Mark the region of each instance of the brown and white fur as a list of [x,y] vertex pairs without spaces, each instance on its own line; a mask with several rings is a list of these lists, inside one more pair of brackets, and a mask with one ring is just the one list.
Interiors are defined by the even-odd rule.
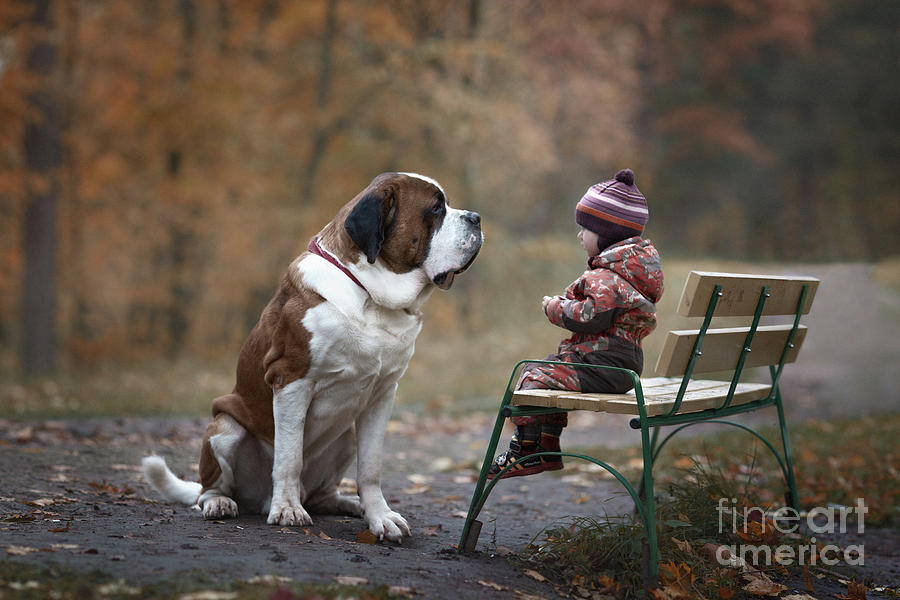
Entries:
[[[483,242],[479,214],[450,208],[441,185],[428,177],[407,173],[380,174],[313,238],[331,261],[311,251],[296,258],[240,351],[234,392],[212,401],[213,418],[204,437],[200,460],[200,483],[180,481],[157,455],[144,458],[143,468],[146,478],[166,500],[199,505],[206,519],[238,516],[238,511],[268,514],[268,523],[284,526],[311,525],[310,512],[363,516],[373,535],[397,542],[411,533],[406,520],[389,507],[381,491],[380,476],[384,435],[399,380],[407,368],[422,321],[421,307],[436,287],[449,288],[455,276],[470,266]],[[338,483],[355,456],[357,463],[358,497],[339,494]],[[359,280],[354,281],[338,264]]]

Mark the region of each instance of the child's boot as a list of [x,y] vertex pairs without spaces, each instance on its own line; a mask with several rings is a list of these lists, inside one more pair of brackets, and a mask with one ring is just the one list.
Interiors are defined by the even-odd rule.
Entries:
[[488,478],[493,479],[503,469],[510,464],[514,465],[503,474],[502,478],[528,475],[545,470],[541,457],[530,457],[530,455],[538,451],[539,443],[542,433],[542,425],[516,425],[515,432],[509,443],[509,449],[496,457],[489,471]]
[[[564,425],[558,424],[548,424],[546,423],[541,426],[541,433],[539,441],[539,451],[548,451],[557,452],[561,451],[560,444],[560,436]],[[543,470],[558,470],[563,468],[562,456],[545,456],[540,457],[543,464]]]

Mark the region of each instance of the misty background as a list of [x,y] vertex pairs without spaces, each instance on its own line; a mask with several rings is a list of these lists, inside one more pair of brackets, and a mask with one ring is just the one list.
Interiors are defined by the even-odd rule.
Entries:
[[784,381],[788,403],[813,416],[900,408],[896,365],[900,359],[900,4],[883,0],[521,0],[162,0],[8,0],[0,8],[0,415],[175,412],[205,413],[211,399],[231,390],[237,351],[291,261],[334,213],[382,171],[415,171],[441,181],[452,205],[481,212],[487,242],[474,266],[446,293],[436,292],[426,307],[426,323],[397,402],[410,410],[453,414],[495,406],[514,362],[551,353],[565,332],[548,324],[540,311],[541,296],[559,293],[585,269],[573,217],[574,205],[588,187],[630,167],[651,209],[646,236],[660,249],[667,281],[658,330],[645,343],[649,376],[666,328],[690,326],[672,315],[689,269],[792,273],[822,277],[806,347]]

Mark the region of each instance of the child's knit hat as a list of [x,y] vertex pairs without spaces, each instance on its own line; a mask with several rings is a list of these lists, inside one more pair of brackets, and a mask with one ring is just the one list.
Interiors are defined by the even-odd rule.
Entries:
[[591,186],[576,206],[575,219],[577,224],[597,234],[608,245],[635,236],[641,235],[649,217],[646,199],[634,184],[634,174],[629,168],[617,172],[614,179]]

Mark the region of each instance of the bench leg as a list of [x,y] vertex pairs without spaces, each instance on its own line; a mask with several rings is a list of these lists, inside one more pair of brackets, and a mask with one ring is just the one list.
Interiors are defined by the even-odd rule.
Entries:
[[[660,426],[654,426],[652,435],[650,439],[650,452],[649,452],[651,464],[651,469],[657,455],[657,446],[660,428]],[[642,478],[639,484],[638,492],[641,500],[645,500],[645,480]]]
[[481,530],[481,522],[476,519],[487,497],[485,490],[488,474],[495,455],[506,417],[502,414],[512,394],[507,391],[507,396],[502,403],[497,415],[492,435],[488,445],[483,463],[473,494],[458,546],[458,551],[467,551],[474,550]]
[[799,515],[799,502],[794,473],[787,425],[780,394],[780,389],[776,388],[776,404],[784,454],[785,475],[788,488],[786,496],[786,505],[791,507]]
[[646,589],[654,589],[657,585],[657,580],[659,557],[656,516],[655,499],[652,474],[655,446],[658,435],[658,427],[654,427],[652,439],[647,424],[642,422],[641,433],[642,438],[643,468],[639,494],[644,506],[646,518],[644,525],[647,537],[647,543],[644,548],[643,572]]

